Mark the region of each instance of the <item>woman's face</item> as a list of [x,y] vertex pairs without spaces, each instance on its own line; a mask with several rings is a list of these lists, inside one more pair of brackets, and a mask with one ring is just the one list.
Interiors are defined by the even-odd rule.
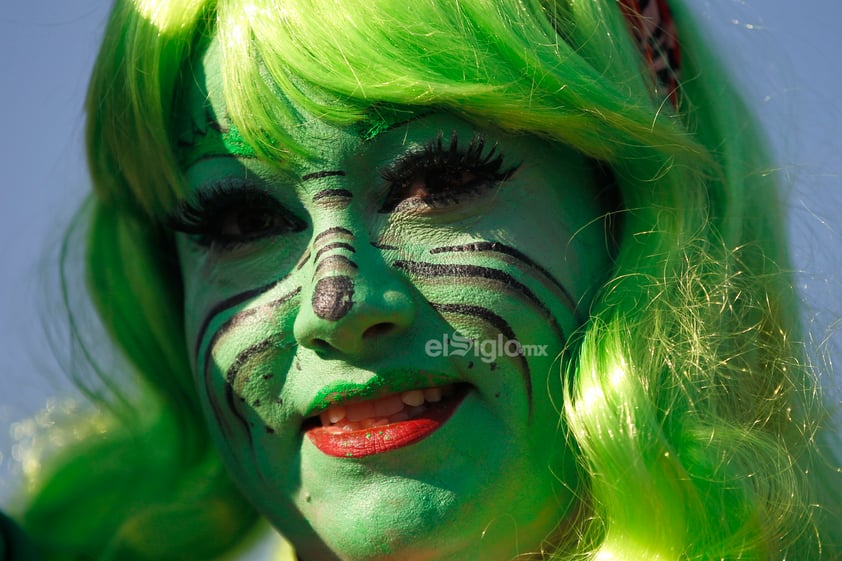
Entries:
[[590,295],[610,268],[593,171],[581,154],[531,136],[479,129],[450,114],[418,112],[369,140],[309,116],[290,132],[314,157],[294,160],[290,173],[281,173],[253,158],[232,131],[221,96],[218,55],[212,47],[202,62],[206,84],[192,96],[193,115],[211,114],[214,123],[184,131],[190,204],[182,211],[178,247],[185,287],[185,321],[198,388],[210,428],[233,475],[258,509],[293,542],[303,560],[501,560],[536,549],[572,508],[576,485],[575,464],[559,416],[564,345],[587,311]]

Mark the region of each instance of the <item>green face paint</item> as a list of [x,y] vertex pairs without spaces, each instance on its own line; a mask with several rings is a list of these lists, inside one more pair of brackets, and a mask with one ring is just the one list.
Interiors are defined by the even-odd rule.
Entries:
[[[580,154],[533,137],[479,129],[448,114],[429,114],[383,129],[371,138],[312,119],[292,132],[315,158],[293,163],[294,180],[242,152],[199,158],[187,169],[192,201],[182,212],[178,245],[185,286],[185,316],[198,387],[211,430],[233,475],[253,502],[294,544],[302,560],[509,559],[518,553],[537,550],[573,507],[576,482],[572,455],[565,442],[557,411],[561,404],[558,355],[586,309],[589,295],[610,268],[591,167]],[[213,83],[220,70],[212,49],[204,60],[215,115],[226,114]]]

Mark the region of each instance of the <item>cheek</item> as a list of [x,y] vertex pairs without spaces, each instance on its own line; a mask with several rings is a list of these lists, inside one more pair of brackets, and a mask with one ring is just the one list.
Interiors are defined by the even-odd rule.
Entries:
[[197,388],[210,429],[227,465],[239,483],[246,488],[255,487],[248,494],[254,498],[264,491],[266,483],[270,479],[279,496],[287,496],[286,483],[295,480],[295,470],[290,460],[297,450],[296,431],[282,430],[300,424],[300,419],[284,393],[289,373],[300,367],[295,356],[296,346],[290,334],[298,289],[275,286],[262,294],[246,309],[238,310],[239,306],[223,308],[203,323],[207,327],[198,347],[195,372]]
[[[184,288],[184,310],[185,330],[194,366],[199,368],[202,348],[213,326],[220,324],[237,311],[253,307],[254,302],[268,304],[273,298],[290,297],[287,292],[297,290],[287,281],[303,249],[301,239],[279,242],[271,240],[231,254],[220,255],[212,249],[198,246],[183,236],[179,236],[177,247]],[[273,314],[292,313],[288,308],[278,308]],[[254,328],[258,321],[245,322]],[[259,312],[267,315],[269,307]],[[279,290],[282,285],[290,290]]]
[[530,257],[542,276],[552,279],[552,283],[566,294],[556,296],[573,304],[576,327],[584,323],[591,298],[610,272],[612,261],[607,245],[604,220],[605,212],[594,199],[567,195],[546,188],[545,197],[533,199],[531,205],[521,213],[512,213],[505,235],[511,244]]
[[219,283],[221,276],[206,273],[218,269],[220,265],[182,245],[179,249],[185,281],[185,323],[197,390],[211,431],[229,466],[244,484],[257,479],[255,469],[264,450],[271,448],[276,454],[291,444],[275,442],[270,447],[263,441],[278,437],[278,427],[285,425],[294,415],[282,396],[288,372],[295,368],[295,345],[291,334],[301,288],[276,272],[275,279],[267,273],[254,274],[255,266],[240,265],[237,271],[227,271],[225,281]]

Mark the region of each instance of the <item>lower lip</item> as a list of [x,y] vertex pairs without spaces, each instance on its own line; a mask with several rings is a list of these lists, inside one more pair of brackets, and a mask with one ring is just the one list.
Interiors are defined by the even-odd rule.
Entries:
[[386,452],[411,445],[429,436],[447,421],[465,397],[464,393],[439,403],[428,404],[429,409],[418,417],[408,420],[370,428],[352,431],[336,432],[327,427],[319,427],[311,429],[306,433],[310,440],[320,451],[329,456],[344,458],[358,458]]

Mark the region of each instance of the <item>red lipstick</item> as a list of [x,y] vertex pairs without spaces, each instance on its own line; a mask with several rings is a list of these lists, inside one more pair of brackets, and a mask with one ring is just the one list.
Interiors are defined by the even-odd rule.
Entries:
[[[339,413],[328,411],[322,413],[322,423],[329,423],[328,418],[341,416],[347,410],[350,417],[342,419],[335,423],[309,429],[306,434],[312,443],[323,453],[330,456],[344,458],[357,458],[386,452],[407,446],[422,440],[430,435],[446,422],[461,403],[467,393],[467,388],[457,387],[449,396],[439,397],[435,402],[423,401],[419,404],[408,405],[402,410],[388,417],[361,419],[355,418],[353,412],[355,407],[362,411],[381,404],[370,406],[366,403],[354,404],[345,407],[338,407]],[[395,397],[382,398],[386,401]],[[360,429],[361,425],[371,425]],[[430,394],[428,389],[425,393]]]

